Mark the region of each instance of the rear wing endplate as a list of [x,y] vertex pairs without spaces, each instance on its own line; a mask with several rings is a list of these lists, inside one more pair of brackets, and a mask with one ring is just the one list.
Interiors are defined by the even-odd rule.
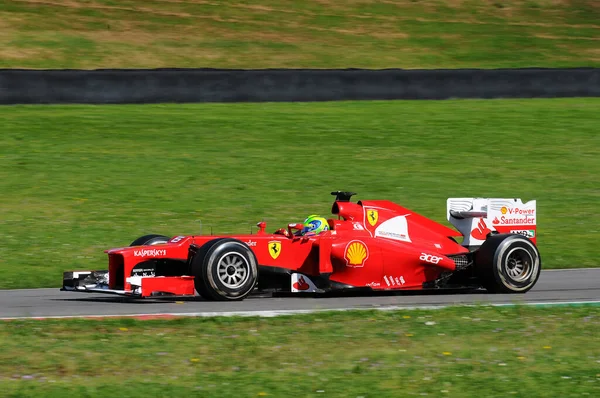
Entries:
[[537,237],[536,228],[537,212],[535,199],[524,203],[521,199],[493,198],[448,198],[447,203],[447,220],[462,233],[464,238],[462,245],[466,247],[476,247],[481,245],[485,240],[488,234],[492,232],[505,233],[517,233],[527,237],[535,243]]

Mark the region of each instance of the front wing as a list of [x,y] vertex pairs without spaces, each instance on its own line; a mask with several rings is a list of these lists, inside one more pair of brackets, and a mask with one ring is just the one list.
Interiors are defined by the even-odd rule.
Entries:
[[81,292],[113,294],[130,297],[138,297],[163,296],[167,295],[174,296],[195,296],[194,280],[194,276],[177,276],[171,277],[161,276],[157,277],[147,276],[134,276],[127,278],[127,282],[131,285],[131,290],[110,289],[109,274],[105,269],[104,271],[83,271],[63,272],[63,278],[62,291],[74,291]]

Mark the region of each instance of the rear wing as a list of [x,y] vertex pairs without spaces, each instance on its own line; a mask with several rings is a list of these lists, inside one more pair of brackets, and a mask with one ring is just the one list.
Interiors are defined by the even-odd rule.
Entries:
[[490,232],[507,233],[517,233],[523,235],[532,240],[535,245],[537,236],[536,229],[536,223],[537,213],[535,200],[524,203],[519,199],[489,198],[448,198],[447,203],[447,220],[462,233],[464,238],[462,245],[466,247],[477,247],[483,243]]

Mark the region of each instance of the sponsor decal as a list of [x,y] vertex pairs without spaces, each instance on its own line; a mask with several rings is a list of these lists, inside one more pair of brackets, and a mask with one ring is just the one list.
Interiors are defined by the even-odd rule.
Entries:
[[273,259],[277,259],[279,256],[281,252],[281,242],[279,241],[270,241],[268,245],[268,249],[269,253]]
[[378,234],[378,236],[386,237],[394,239],[402,240],[406,240],[407,236],[406,234],[398,233],[399,232],[385,231],[379,231]]
[[130,276],[137,276],[148,277],[155,276],[155,269],[153,268],[134,268],[132,271],[132,275]]
[[250,247],[254,247],[258,244],[256,243],[258,242],[250,240],[246,242],[245,243]]
[[472,237],[479,240],[485,240],[487,236],[490,232],[492,232],[490,228],[487,225],[484,219],[480,218],[478,223],[476,227],[471,231],[471,237]]
[[499,212],[490,215],[493,225],[507,226],[514,225],[536,225],[536,208],[527,208],[502,206]]
[[397,216],[385,221],[379,225],[375,231],[375,237],[382,237],[407,242],[411,242],[408,232],[408,225],[406,216]]
[[345,250],[344,257],[346,260],[346,265],[349,267],[363,267],[365,262],[368,258],[369,254],[368,249],[365,243],[359,240],[355,240],[348,243]]
[[535,230],[510,230],[510,233],[513,233],[522,235],[528,238],[534,238],[535,236]]
[[378,282],[369,282],[371,283],[367,283],[366,286],[371,287],[380,287],[380,283]]
[[421,255],[419,259],[428,263],[434,264],[438,264],[442,259],[443,261],[443,257],[441,257],[425,253],[421,253]]
[[353,225],[353,229],[356,230],[360,230],[360,231],[364,230],[364,228],[360,223],[354,222]]
[[153,257],[166,256],[167,252],[166,249],[143,249],[141,250],[135,250],[134,252],[134,256],[137,257]]
[[384,280],[389,288],[389,286],[401,286],[405,284],[406,283],[402,275],[401,277],[386,276],[388,275],[384,276]]
[[[535,213],[535,209],[524,209],[514,208],[510,208],[507,210],[509,215],[520,216],[533,216]],[[502,212],[502,214],[506,214],[506,212]]]
[[184,236],[178,236],[174,237],[171,241],[171,243],[177,243],[184,239],[186,237]]
[[378,211],[372,209],[367,211],[367,217],[368,221],[371,226],[375,226],[378,220]]
[[305,280],[303,276],[300,276],[297,282],[293,283],[293,288],[298,290],[299,291],[304,291],[309,289],[311,287],[310,286]]
[[531,216],[525,215],[524,217],[515,218],[504,216],[499,217],[501,218],[495,217],[492,224],[499,225],[535,225],[535,216]]
[[296,273],[291,274],[291,292],[295,293],[296,292],[317,292],[318,290],[317,288],[308,276]]

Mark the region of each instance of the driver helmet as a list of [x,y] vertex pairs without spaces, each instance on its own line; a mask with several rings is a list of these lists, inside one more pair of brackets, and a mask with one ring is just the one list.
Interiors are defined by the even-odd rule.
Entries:
[[316,215],[311,215],[303,222],[304,226],[301,232],[301,236],[311,236],[320,234],[321,232],[329,230],[329,226],[327,220],[323,217]]

